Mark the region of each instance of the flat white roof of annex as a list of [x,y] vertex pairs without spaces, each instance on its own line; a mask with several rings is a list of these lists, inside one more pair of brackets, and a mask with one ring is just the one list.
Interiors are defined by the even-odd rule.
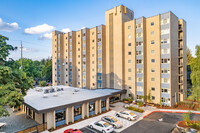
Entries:
[[[53,86],[53,88],[63,88],[64,91],[55,92],[58,94],[55,97],[55,93],[49,93],[48,92],[47,97],[44,97],[44,90],[46,89],[50,89],[50,87],[42,87],[42,89],[43,91],[35,91],[38,89],[36,89],[37,87],[28,91],[26,96],[24,96],[24,104],[29,107],[35,109],[37,112],[59,107],[71,104],[85,101],[89,100],[92,101],[92,99],[99,98],[112,95],[116,93],[119,93],[123,90],[113,89],[93,89],[95,90],[84,89],[66,86]],[[74,90],[78,90],[77,92]]]

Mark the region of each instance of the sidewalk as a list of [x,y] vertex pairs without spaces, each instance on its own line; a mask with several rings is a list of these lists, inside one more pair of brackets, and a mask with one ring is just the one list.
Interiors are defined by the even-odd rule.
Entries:
[[[135,121],[128,121],[125,119],[116,117],[116,119],[122,122],[124,126],[122,127],[124,128],[116,129],[115,128],[115,132],[120,132],[131,126],[144,118],[151,114],[155,112],[161,112],[182,113],[186,113],[190,110],[183,110],[165,109],[158,109],[154,107],[149,106],[143,107],[140,108],[146,111],[143,113],[133,112],[137,114],[139,118]],[[67,126],[52,132],[51,133],[62,133],[67,129],[71,128],[75,129],[79,129],[83,128],[87,126],[92,122],[100,120],[101,118],[102,117],[106,115],[110,115],[115,117],[115,112],[118,111],[123,110],[127,110],[123,108],[124,103],[118,102],[120,103],[117,103],[113,104],[113,107],[111,107],[112,111],[110,111],[101,115],[87,119],[77,123],[73,124],[69,126]],[[200,111],[191,111],[191,113],[200,114]],[[41,133],[49,133],[48,131],[45,131]],[[136,105],[130,105],[136,107],[138,106]]]

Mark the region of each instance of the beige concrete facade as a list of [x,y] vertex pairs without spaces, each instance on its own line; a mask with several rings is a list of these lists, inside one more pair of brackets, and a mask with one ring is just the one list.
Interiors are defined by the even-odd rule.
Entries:
[[[160,103],[171,106],[180,101],[182,101],[187,98],[186,77],[186,22],[182,19],[180,19],[171,12],[169,12],[146,18],[144,17],[134,19],[134,12],[122,5],[121,5],[105,11],[105,25],[101,25],[90,29],[86,28],[76,31],[64,33],[55,30],[52,34],[52,53],[53,85],[67,85],[75,87],[86,88],[90,89],[103,88],[126,89],[127,91],[126,95],[121,97],[128,97],[132,96],[134,100],[142,100],[159,104]],[[70,38],[71,35],[71,41],[65,38]],[[72,47],[72,52],[70,51],[70,47]],[[151,99],[147,99],[148,95]]]

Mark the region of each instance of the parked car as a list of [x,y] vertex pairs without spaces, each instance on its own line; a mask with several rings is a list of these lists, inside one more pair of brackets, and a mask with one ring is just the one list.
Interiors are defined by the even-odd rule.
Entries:
[[83,132],[78,129],[68,129],[63,132],[65,133],[81,133]]
[[114,131],[114,130],[113,126],[107,123],[108,122],[100,121],[96,121],[98,122],[94,122],[90,123],[89,127],[93,129],[93,128],[103,133],[110,133]]
[[122,123],[115,118],[111,116],[105,116],[101,118],[102,120],[108,123],[114,127],[116,129],[117,128],[121,128],[123,126]]
[[128,121],[135,120],[136,120],[137,115],[130,111],[119,111],[121,112],[116,112],[116,116],[119,117],[120,117],[130,120]]

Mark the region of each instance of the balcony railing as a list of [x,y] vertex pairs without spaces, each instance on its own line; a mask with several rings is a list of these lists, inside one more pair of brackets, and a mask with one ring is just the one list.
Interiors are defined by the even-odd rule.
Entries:
[[183,39],[183,36],[179,36],[178,39],[180,41],[184,40]]
[[179,25],[179,32],[182,32],[183,30],[182,25]]
[[180,44],[179,42],[178,47],[180,49],[184,48],[183,47],[183,44]]
[[183,82],[183,80],[179,80],[179,84],[182,84]]

